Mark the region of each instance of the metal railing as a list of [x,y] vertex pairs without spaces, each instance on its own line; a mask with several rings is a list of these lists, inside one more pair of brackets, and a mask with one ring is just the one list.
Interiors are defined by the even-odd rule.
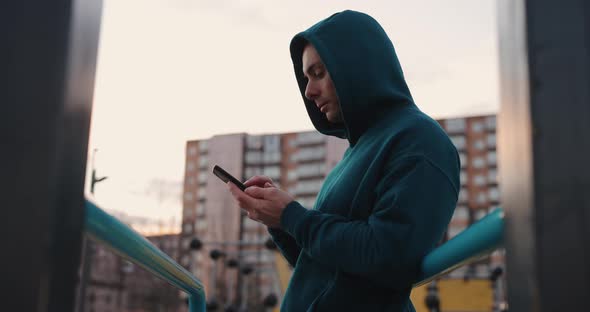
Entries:
[[[189,312],[200,312],[205,311],[206,303],[203,286],[199,280],[142,236],[115,218],[103,211],[90,201],[86,200],[86,233],[93,239],[105,245],[121,256],[129,260],[163,279],[176,287],[185,291],[189,297]],[[450,240],[435,249],[425,257],[422,266],[422,272],[418,282],[413,286],[415,287],[423,285],[455,269],[490,253],[502,244],[504,223],[504,214],[502,209],[498,208]]]
[[199,280],[145,238],[115,218],[106,213],[90,201],[86,200],[85,210],[86,208],[85,227],[86,233],[93,239],[105,245],[121,256],[138,265],[163,279],[178,288],[184,291],[188,294],[189,307],[189,312],[204,312],[206,307],[205,292],[203,286]]
[[422,273],[418,281],[414,286],[415,287],[425,284],[459,267],[475,260],[490,253],[501,246],[503,240],[504,218],[504,214],[501,208],[497,208],[489,214],[431,252],[424,259],[422,265]]

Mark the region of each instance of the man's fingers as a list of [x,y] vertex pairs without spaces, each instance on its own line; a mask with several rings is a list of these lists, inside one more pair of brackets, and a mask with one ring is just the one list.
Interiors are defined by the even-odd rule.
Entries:
[[256,199],[253,198],[239,189],[236,185],[230,182],[227,183],[227,184],[230,191],[234,197],[238,202],[239,206],[249,212],[255,208],[256,203]]
[[274,190],[274,186],[273,188],[267,188],[269,187],[263,188],[255,186],[254,186],[247,188],[244,192],[252,197],[260,199],[268,199]]
[[254,186],[263,187],[266,183],[270,183],[272,186],[272,179],[268,178],[270,177],[262,176],[253,176],[253,177],[247,180],[244,184],[247,187]]

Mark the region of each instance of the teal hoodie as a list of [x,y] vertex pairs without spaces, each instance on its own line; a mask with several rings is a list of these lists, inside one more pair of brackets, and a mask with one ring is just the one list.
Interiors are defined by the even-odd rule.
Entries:
[[[312,311],[415,311],[409,298],[413,282],[417,281],[423,257],[440,241],[453,213],[458,198],[460,165],[457,151],[439,124],[421,112],[414,104],[392,44],[381,26],[367,14],[351,11],[345,11],[333,15],[293,37],[290,48],[296,76],[306,108],[315,127],[321,133],[348,139],[349,145],[342,159],[327,176],[318,195],[313,209],[306,209],[295,200],[286,206],[281,217],[281,229],[268,229],[275,242],[294,270],[280,310],[289,312]],[[332,79],[339,99],[344,123],[337,124],[330,123],[314,104],[304,96],[306,82],[302,70],[302,50],[308,42],[316,48]]]

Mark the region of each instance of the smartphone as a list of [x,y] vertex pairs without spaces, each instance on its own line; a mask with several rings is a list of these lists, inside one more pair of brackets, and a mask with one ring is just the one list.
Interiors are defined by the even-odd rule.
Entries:
[[227,182],[231,182],[237,186],[243,191],[246,189],[246,186],[241,182],[233,176],[217,165],[215,165],[213,169],[213,173],[224,182],[227,183]]

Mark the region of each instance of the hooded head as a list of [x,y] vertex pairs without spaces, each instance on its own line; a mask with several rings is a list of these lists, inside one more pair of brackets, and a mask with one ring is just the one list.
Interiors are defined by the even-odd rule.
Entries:
[[[344,11],[333,15],[298,34],[291,41],[290,50],[297,81],[309,115],[316,129],[322,133],[348,139],[352,146],[366,130],[391,111],[402,106],[413,105],[413,101],[405,80],[392,43],[380,25],[371,17],[365,14],[353,11]],[[310,71],[304,73],[304,50],[306,54],[305,66],[310,67],[314,65],[312,54],[316,51],[328,75],[333,87],[327,86],[318,89],[318,85],[312,85],[311,80],[316,72]],[[334,105],[339,105],[339,115],[335,115]],[[324,93],[330,90],[334,90],[334,96]],[[336,98],[338,103],[331,103],[332,98]],[[314,49],[305,49],[310,44]]]

